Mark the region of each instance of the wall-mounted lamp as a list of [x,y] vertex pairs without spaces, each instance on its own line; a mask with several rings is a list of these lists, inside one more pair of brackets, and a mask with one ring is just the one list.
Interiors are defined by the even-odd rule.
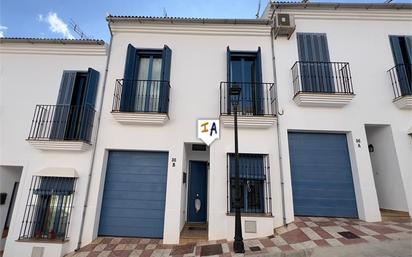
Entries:
[[369,144],[368,147],[369,152],[374,152],[374,146],[371,144]]
[[0,205],[4,205],[6,201],[7,195],[7,193],[0,193]]
[[408,132],[407,132],[409,136],[412,136],[412,128],[411,126],[408,130]]

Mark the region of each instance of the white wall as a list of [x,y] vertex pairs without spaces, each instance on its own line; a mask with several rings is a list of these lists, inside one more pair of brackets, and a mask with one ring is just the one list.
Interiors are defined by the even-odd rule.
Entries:
[[[293,10],[284,9],[280,11],[294,13],[296,24],[296,31],[289,40],[280,36],[274,41],[275,51],[278,95],[280,111],[284,111],[284,115],[279,116],[283,163],[285,174],[285,192],[287,219],[290,223],[293,219],[293,210],[287,130],[318,131],[340,131],[348,134],[349,144],[351,151],[352,167],[359,213],[360,218],[369,221],[376,221],[380,220],[379,208],[368,150],[364,124],[391,124],[402,179],[408,200],[409,212],[412,212],[412,181],[410,157],[412,154],[411,139],[406,132],[412,124],[412,112],[408,110],[400,110],[392,103],[393,93],[388,75],[386,71],[394,65],[388,35],[412,35],[411,16],[405,11],[400,10],[384,11],[350,10]],[[353,88],[356,95],[353,101],[343,108],[317,107],[298,107],[293,100],[293,92],[291,68],[298,59],[298,55],[296,35],[299,32],[326,33],[329,47],[330,58],[332,62],[349,62],[352,74]],[[361,140],[360,148],[355,142],[357,138]]]
[[[199,142],[196,135],[196,121],[200,118],[219,118],[219,83],[226,80],[226,47],[230,46],[231,50],[240,50],[257,51],[258,47],[262,47],[263,81],[273,82],[269,31],[269,27],[264,25],[217,25],[197,24],[183,25],[124,23],[112,23],[113,36],[107,83],[102,113],[101,128],[98,141],[95,167],[93,171],[92,188],[83,242],[87,243],[97,236],[98,223],[105,173],[103,156],[108,149],[153,150],[169,152],[169,160],[165,217],[164,243],[178,243],[180,230],[184,219],[185,198],[182,183],[182,172],[186,167],[189,156],[185,155],[184,142]],[[136,125],[123,125],[115,121],[111,113],[115,80],[123,77],[127,45],[131,43],[135,48],[163,48],[164,43],[172,49],[169,120],[162,126]],[[222,129],[221,138],[210,146],[209,209],[209,239],[233,238],[232,234],[234,230],[230,224],[233,217],[226,216],[227,207],[226,202],[226,153],[233,150],[233,140],[232,129]],[[240,131],[240,152],[257,152],[269,154],[271,159],[273,181],[278,182],[276,164],[276,135],[274,126],[269,129],[258,130],[244,129]],[[271,229],[261,230],[252,237],[268,235],[273,233],[273,218],[267,218],[263,226]],[[280,184],[273,183],[273,201],[281,202],[276,190]],[[170,158],[177,158],[176,166],[172,167]],[[274,207],[275,212],[282,211]]]
[[1,144],[0,151],[0,165],[23,166],[22,174],[14,212],[5,248],[4,257],[30,256],[32,247],[39,244],[32,242],[17,242],[30,186],[32,175],[42,169],[48,167],[67,167],[76,169],[79,175],[73,206],[71,221],[68,234],[70,240],[64,244],[44,244],[46,248],[44,257],[55,257],[76,249],[88,173],[91,162],[91,149],[84,152],[50,151],[35,150],[26,140],[28,136],[36,104],[56,104],[61,79],[63,70],[77,70],[86,71],[90,67],[98,71],[100,75],[96,105],[98,108],[103,85],[106,59],[106,49],[104,45],[56,44],[36,43],[32,44],[20,43],[1,43],[0,48],[0,140]]
[[370,157],[372,165],[379,204],[379,208],[408,212],[408,206],[406,201],[406,197],[404,189],[404,184],[402,180],[395,146],[390,125],[385,126],[365,126],[368,144],[372,144],[374,148],[374,152],[370,152]]
[[[0,193],[7,193],[6,203],[0,206],[0,236],[3,232],[6,220],[10,206],[15,182],[19,182],[22,170],[22,167],[14,166],[0,166]],[[0,251],[4,249],[4,247],[6,240],[5,238],[1,238],[0,247]]]

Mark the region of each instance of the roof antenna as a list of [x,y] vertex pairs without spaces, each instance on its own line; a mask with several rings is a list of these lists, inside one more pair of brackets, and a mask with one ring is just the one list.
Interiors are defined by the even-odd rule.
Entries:
[[259,0],[258,5],[257,12],[255,16],[256,16],[256,19],[260,18],[259,17],[260,10],[261,6],[261,0]]
[[167,17],[167,12],[165,7],[163,7],[163,16],[166,17]]
[[70,28],[81,38],[79,39],[90,39],[90,37],[85,34],[73,19],[70,19],[69,24]]

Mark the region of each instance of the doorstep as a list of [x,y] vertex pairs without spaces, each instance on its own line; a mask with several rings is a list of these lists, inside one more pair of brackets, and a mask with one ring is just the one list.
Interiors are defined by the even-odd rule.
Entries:
[[[412,238],[412,223],[411,219],[407,220],[380,222],[370,223],[354,219],[334,218],[302,217],[296,217],[294,222],[290,224],[282,230],[277,230],[277,234],[269,237],[244,240],[245,246],[245,254],[239,256],[260,256],[279,255],[284,252],[290,252],[299,251],[321,247],[329,247],[394,240],[408,238]],[[212,240],[186,244],[176,245],[166,245],[162,244],[162,240],[157,239],[137,238],[124,238],[100,237],[88,245],[82,248],[77,252],[66,255],[66,257],[93,257],[97,256],[104,257],[110,256],[133,257],[182,257],[217,256],[224,257],[235,256],[232,246],[233,243],[226,240]]]

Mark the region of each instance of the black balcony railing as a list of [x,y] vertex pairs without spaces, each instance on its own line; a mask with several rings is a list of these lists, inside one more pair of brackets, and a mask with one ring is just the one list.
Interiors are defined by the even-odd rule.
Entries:
[[353,90],[351,74],[349,63],[345,62],[314,62],[298,61],[293,65],[292,70],[294,93],[296,95],[302,92],[313,93],[343,94],[353,94]]
[[55,140],[53,141],[70,140],[90,142],[93,126],[95,111],[92,107],[86,105],[84,106],[62,105],[36,105],[28,140]]
[[399,64],[388,70],[388,72],[390,76],[393,89],[395,98],[396,99],[403,96],[412,95],[412,64]]
[[274,83],[248,83],[226,82],[220,82],[220,111],[221,115],[231,115],[233,106],[232,105],[233,100],[229,94],[230,87],[235,86],[239,86],[241,90],[239,98],[238,111],[238,115],[249,116],[276,116],[275,103],[276,99],[275,88]]
[[130,80],[118,79],[116,82],[112,108],[113,112],[137,112],[160,113],[168,113],[170,85],[169,81],[151,80]]

